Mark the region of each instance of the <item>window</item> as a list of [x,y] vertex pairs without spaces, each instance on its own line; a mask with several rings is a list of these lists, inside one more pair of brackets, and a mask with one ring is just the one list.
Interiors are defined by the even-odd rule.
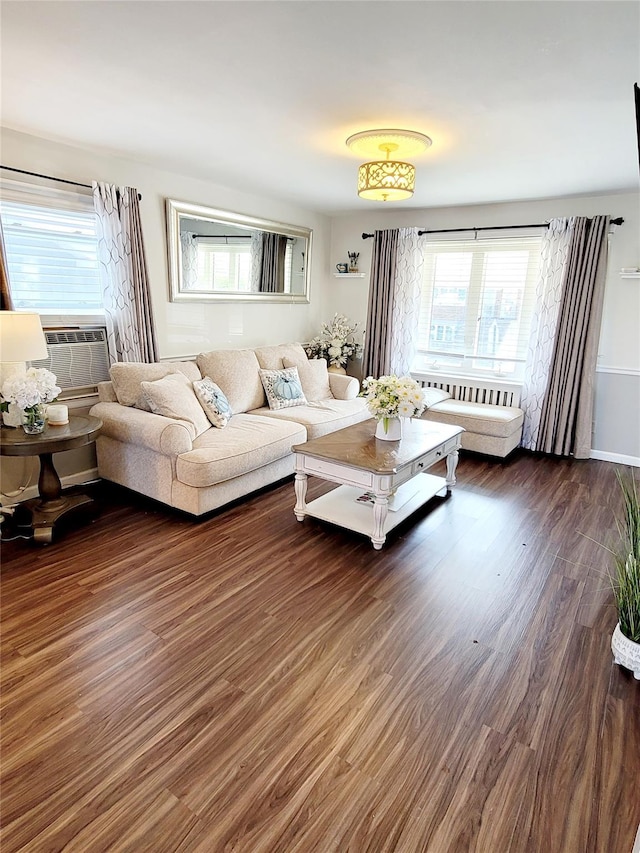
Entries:
[[91,194],[62,191],[3,181],[0,207],[12,298],[16,310],[35,311],[41,314],[45,324],[47,317],[88,319],[101,316],[103,306],[99,272],[96,220]]
[[200,237],[197,244],[197,280],[200,286],[207,290],[220,291],[246,292],[250,291],[251,255],[251,238],[241,238],[229,243],[225,237]]
[[518,377],[525,359],[539,266],[541,240],[538,236],[477,240],[464,240],[429,242],[424,249],[425,260],[420,315],[417,369],[438,369],[447,368],[468,373],[487,373]]

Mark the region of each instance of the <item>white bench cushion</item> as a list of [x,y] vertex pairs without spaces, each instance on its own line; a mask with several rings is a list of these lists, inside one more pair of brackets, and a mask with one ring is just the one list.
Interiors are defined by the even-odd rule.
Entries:
[[508,437],[522,428],[523,418],[523,413],[521,409],[516,407],[509,407],[450,399],[446,399],[434,405],[425,412],[423,416],[427,419],[444,423],[459,425],[469,432],[502,438]]

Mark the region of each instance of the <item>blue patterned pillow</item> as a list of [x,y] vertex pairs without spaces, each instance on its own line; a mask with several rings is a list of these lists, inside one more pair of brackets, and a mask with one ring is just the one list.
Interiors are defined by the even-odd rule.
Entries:
[[196,395],[209,420],[214,427],[221,428],[225,427],[232,416],[233,412],[225,395],[216,383],[212,381],[210,377],[207,376],[202,379],[193,382],[193,387]]
[[260,376],[268,401],[270,409],[275,410],[298,406],[307,404],[296,366],[279,370],[259,369]]

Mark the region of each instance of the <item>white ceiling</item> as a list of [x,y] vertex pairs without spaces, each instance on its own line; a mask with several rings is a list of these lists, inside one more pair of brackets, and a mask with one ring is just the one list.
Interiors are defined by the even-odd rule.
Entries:
[[326,213],[379,207],[356,196],[357,159],[344,143],[350,133],[374,127],[409,128],[431,135],[434,145],[414,161],[418,171],[414,198],[393,207],[424,207],[490,202],[637,189],[639,172],[632,84],[640,80],[640,2],[527,2],[359,0],[258,1],[141,2],[3,2],[0,6],[2,30],[2,125],[13,129],[122,156],[229,186],[283,199]]

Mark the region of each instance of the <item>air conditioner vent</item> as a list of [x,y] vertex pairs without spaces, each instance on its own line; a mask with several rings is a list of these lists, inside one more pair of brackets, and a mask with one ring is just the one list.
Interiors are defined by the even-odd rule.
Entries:
[[99,382],[109,380],[109,360],[105,328],[45,330],[48,353],[48,358],[32,362],[33,366],[47,368],[57,376],[57,384],[65,391],[76,391],[93,388]]

